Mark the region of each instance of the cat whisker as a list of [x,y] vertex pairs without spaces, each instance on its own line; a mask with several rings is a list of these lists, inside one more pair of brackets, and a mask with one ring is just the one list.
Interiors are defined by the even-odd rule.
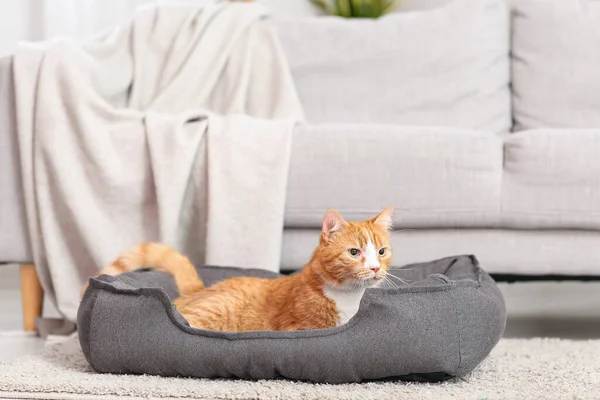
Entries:
[[[333,293],[335,288],[343,288],[352,291],[356,291],[360,286],[360,282],[353,280],[350,285],[346,286],[343,285],[339,286],[335,285],[341,280],[355,273],[354,271],[350,271],[345,273],[340,276],[334,281],[323,287],[323,290],[326,295],[329,295]],[[320,274],[322,277],[324,275]]]
[[390,286],[388,287],[395,288],[400,287],[397,284],[389,279],[388,276],[384,276],[384,282]]
[[354,273],[355,272],[351,271],[344,274],[339,277],[333,282],[332,282],[331,286],[335,286],[339,281],[345,278]]
[[390,278],[395,279],[405,284],[409,284],[407,283],[409,282],[399,277],[392,274],[388,274],[388,278],[389,276]]
[[[355,272],[351,271],[346,273],[345,273],[340,276],[329,285],[334,286],[341,280],[354,273]],[[324,281],[326,281],[325,276],[324,278],[323,274],[319,273],[319,274]]]
[[389,274],[386,276],[392,278],[396,279],[402,283],[408,286],[411,284],[407,281],[403,279],[398,277],[391,274]]

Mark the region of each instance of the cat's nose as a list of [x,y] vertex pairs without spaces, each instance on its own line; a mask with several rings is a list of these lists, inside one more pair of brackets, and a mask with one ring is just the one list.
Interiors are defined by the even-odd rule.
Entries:
[[377,273],[379,271],[380,267],[370,267],[371,270],[375,273]]

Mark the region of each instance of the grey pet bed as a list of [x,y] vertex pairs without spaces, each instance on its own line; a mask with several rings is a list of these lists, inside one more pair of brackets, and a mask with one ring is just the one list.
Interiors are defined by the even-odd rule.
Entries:
[[[409,265],[390,273],[410,283],[393,289],[370,289],[365,293],[358,312],[347,324],[331,329],[285,332],[265,331],[231,333],[208,331],[191,328],[170,302],[178,293],[171,276],[157,271],[139,271],[115,277],[105,275],[92,279],[81,303],[78,316],[79,339],[87,361],[97,372],[144,374],[209,378],[229,378],[264,379],[284,378],[316,382],[341,383],[390,378],[421,381],[439,381],[468,374],[486,357],[499,340],[504,330],[506,316],[503,298],[492,278],[480,268],[473,256],[458,256],[425,263]],[[228,277],[247,275],[271,278],[279,275],[264,271],[229,268],[201,267],[197,271],[208,286]]]

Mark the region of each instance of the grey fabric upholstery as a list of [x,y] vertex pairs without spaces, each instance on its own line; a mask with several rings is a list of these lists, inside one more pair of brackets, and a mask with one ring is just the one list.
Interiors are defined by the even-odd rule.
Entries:
[[395,228],[457,227],[495,227],[499,221],[503,161],[502,138],[490,133],[463,129],[384,125],[328,124],[297,127],[294,133],[288,183],[285,220],[287,228],[320,228],[325,209],[335,208],[350,220],[361,220],[371,217],[390,204],[395,207]]
[[[357,314],[346,324],[333,329],[287,332],[261,331],[234,333],[207,331],[191,328],[170,302],[178,294],[170,276],[159,272],[135,272],[117,277],[103,276],[90,280],[90,285],[82,300],[78,316],[79,339],[87,361],[97,372],[147,374],[212,378],[222,377],[229,378],[264,379],[285,378],[318,382],[340,383],[387,378],[398,378],[412,380],[438,380],[462,376],[473,370],[490,352],[502,335],[506,318],[504,301],[493,280],[480,268],[476,259],[470,256],[458,256],[421,264],[410,265],[391,272],[410,283],[396,288],[367,290]],[[278,276],[265,271],[202,267],[197,270],[208,285],[231,276],[248,275],[270,278]]]

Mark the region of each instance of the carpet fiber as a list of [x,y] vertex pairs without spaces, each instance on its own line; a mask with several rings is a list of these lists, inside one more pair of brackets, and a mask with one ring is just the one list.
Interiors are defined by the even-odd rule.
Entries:
[[210,380],[98,374],[91,371],[80,350],[76,338],[58,343],[49,344],[43,354],[24,357],[13,361],[0,363],[0,398],[68,399],[121,398],[130,399],[173,398],[225,399],[444,399],[577,399],[598,398],[600,391],[600,341],[572,341],[553,339],[531,339],[527,340],[503,339],[488,358],[468,377],[439,384],[388,382],[340,385],[318,385],[281,380],[252,382],[239,380]]

